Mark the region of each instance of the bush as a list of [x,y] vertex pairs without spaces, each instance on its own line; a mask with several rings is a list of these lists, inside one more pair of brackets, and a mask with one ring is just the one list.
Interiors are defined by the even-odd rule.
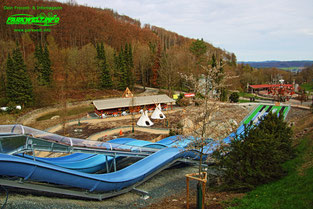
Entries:
[[180,106],[184,107],[189,105],[190,103],[190,99],[189,98],[185,98],[184,96],[184,98],[177,100],[176,104],[179,106]]
[[234,92],[230,95],[229,100],[232,102],[237,103],[239,100],[239,94],[236,92]]
[[227,101],[227,95],[228,93],[226,88],[222,88],[221,91],[220,97],[220,101],[224,102]]
[[214,153],[214,157],[218,160],[217,164],[219,168],[223,168],[224,172],[223,179],[223,189],[245,191],[250,190],[259,185],[270,182],[283,176],[285,173],[281,164],[293,156],[293,151],[291,144],[292,131],[283,120],[283,116],[281,114],[278,118],[275,114],[269,113],[267,116],[260,120],[259,126],[252,126],[251,124],[245,128],[245,132],[243,135],[235,137],[231,142],[229,146],[222,147]]
[[9,101],[6,97],[2,97],[1,99],[0,97],[0,107],[2,107],[7,106],[7,105]]

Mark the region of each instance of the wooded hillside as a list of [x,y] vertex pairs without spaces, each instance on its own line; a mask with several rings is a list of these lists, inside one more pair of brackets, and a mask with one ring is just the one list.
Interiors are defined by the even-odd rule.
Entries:
[[[8,102],[8,78],[6,74],[8,65],[8,55],[18,48],[22,53],[22,57],[26,67],[26,71],[32,82],[32,88],[34,92],[34,100],[33,105],[40,106],[55,102],[55,95],[59,95],[61,89],[122,89],[122,87],[137,84],[172,89],[184,89],[184,84],[178,73],[196,73],[197,56],[190,51],[191,44],[196,41],[155,26],[143,25],[139,21],[117,13],[109,9],[102,9],[72,4],[67,4],[51,1],[19,0],[5,0],[0,3],[0,86],[0,95],[2,99],[2,105]],[[35,16],[43,12],[47,15],[51,12],[60,18],[59,24],[48,27],[44,27],[33,25],[6,25],[7,18],[15,14],[29,14]],[[202,41],[206,46],[206,57],[210,57],[214,54],[217,59],[227,63],[226,69],[232,69],[236,64],[236,56],[233,54]],[[13,30],[20,29],[51,29],[51,32],[17,32]],[[62,10],[41,10],[33,9],[33,6],[52,7],[62,7]],[[20,7],[30,6],[28,10],[22,10],[14,9],[15,6]],[[104,55],[99,55],[99,50],[102,45]],[[8,10],[3,7],[14,7]],[[109,82],[108,85],[102,82]],[[42,102],[43,98],[46,102]]]

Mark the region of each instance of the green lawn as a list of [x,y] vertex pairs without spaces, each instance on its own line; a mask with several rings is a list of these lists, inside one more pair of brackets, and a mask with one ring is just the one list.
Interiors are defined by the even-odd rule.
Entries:
[[[248,209],[246,208],[261,209],[279,209],[279,208],[283,209],[287,208],[290,209],[313,208],[313,165],[312,167],[313,159],[313,139],[312,135],[303,138],[302,142],[297,148],[297,153],[298,153],[296,158],[285,163],[284,166],[288,172],[287,176],[275,182],[263,185],[252,191],[248,193],[244,198],[240,199],[235,199],[232,203],[232,205],[238,205],[230,208],[241,208]],[[300,166],[307,165],[300,171]]]
[[240,97],[249,98],[254,97],[255,99],[266,100],[273,100],[270,98],[262,98],[258,96],[256,96],[250,93],[242,92],[240,92],[238,93]]
[[249,97],[254,97],[254,95],[250,93],[242,92],[240,92],[238,93],[240,97],[251,98]]
[[303,90],[304,88],[306,92],[307,91],[313,92],[313,82],[309,82],[310,83],[301,84],[300,86]]
[[278,68],[283,70],[290,71],[295,69],[299,69],[299,67],[285,67],[281,68]]

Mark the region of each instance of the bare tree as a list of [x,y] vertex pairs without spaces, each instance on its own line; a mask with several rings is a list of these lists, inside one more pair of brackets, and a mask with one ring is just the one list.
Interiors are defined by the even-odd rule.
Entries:
[[168,91],[169,96],[172,96],[174,86],[178,83],[179,79],[179,77],[177,71],[178,71],[177,67],[179,64],[179,59],[175,56],[175,52],[173,51],[171,51],[167,53],[164,53],[161,62],[161,66],[159,74],[161,81],[160,83],[165,83]]
[[[205,148],[210,142],[214,143],[216,142],[208,139],[216,138],[217,136],[221,134],[221,131],[218,132],[218,127],[221,123],[227,121],[221,121],[219,122],[215,121],[215,114],[221,109],[221,104],[217,101],[221,92],[218,90],[228,85],[226,84],[227,78],[222,70],[224,65],[220,62],[218,63],[210,64],[205,66],[201,66],[202,70],[202,74],[199,79],[192,75],[182,75],[184,78],[191,86],[190,88],[194,88],[194,91],[199,93],[201,96],[195,99],[195,103],[199,105],[196,109],[196,113],[192,115],[191,111],[186,111],[185,118],[188,117],[192,118],[193,122],[197,125],[187,133],[185,131],[184,135],[190,135],[194,136],[194,140],[187,149],[195,149],[199,151],[199,176],[202,172],[202,166]],[[226,133],[229,130],[225,130]]]

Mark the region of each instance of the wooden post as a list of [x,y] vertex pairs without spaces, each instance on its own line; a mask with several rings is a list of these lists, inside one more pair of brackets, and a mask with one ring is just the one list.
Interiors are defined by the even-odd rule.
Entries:
[[186,208],[189,209],[189,179],[187,176],[186,181],[186,188],[187,186],[186,195],[186,199],[187,197],[186,202]]
[[[202,174],[197,173],[189,174],[184,175],[186,176],[186,183],[187,189],[186,194],[187,198],[186,203],[186,208],[189,209],[189,178],[196,180],[200,182],[202,182],[202,209],[206,208],[205,207],[204,205],[205,201],[205,185],[207,181],[207,173],[205,172],[200,173]],[[200,177],[197,177],[198,176]]]
[[205,200],[204,202],[205,196],[205,182],[202,182],[202,209],[206,208],[205,207],[204,204],[205,206]]

